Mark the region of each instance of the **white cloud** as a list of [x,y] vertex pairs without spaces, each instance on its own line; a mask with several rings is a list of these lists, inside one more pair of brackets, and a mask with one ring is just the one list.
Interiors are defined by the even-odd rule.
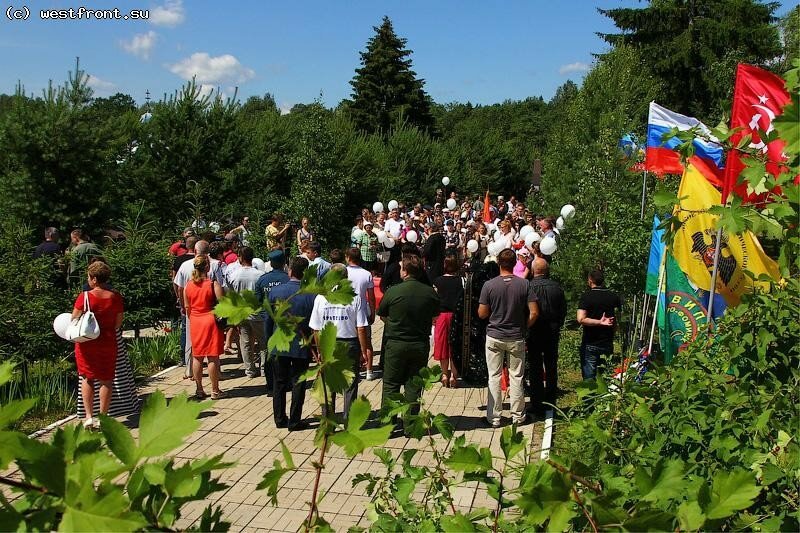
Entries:
[[207,84],[212,85],[224,83],[234,84],[246,82],[255,76],[255,71],[242,65],[235,56],[228,54],[213,57],[204,52],[198,52],[168,67],[170,71],[186,80],[190,80],[194,76],[199,84]]
[[102,91],[108,91],[113,89],[117,86],[114,83],[104,80],[93,75],[87,75],[87,85],[91,88],[95,90]]
[[135,56],[145,60],[149,59],[151,53],[156,43],[158,36],[156,32],[151,30],[145,33],[137,34],[129,41],[122,41],[121,45],[125,51]]
[[295,105],[289,102],[281,102],[279,106],[278,107],[281,115],[285,115],[290,113],[291,110],[294,106]]
[[590,69],[590,65],[582,62],[576,62],[568,64],[563,65],[558,69],[559,74],[563,75],[573,73],[586,72]]
[[199,92],[198,97],[210,96],[213,99],[220,98],[224,100],[228,96],[226,91],[222,89],[216,85],[210,84],[199,84],[198,86]]
[[148,22],[154,25],[159,26],[174,27],[185,21],[185,12],[182,0],[167,0],[163,5],[154,7],[149,10],[149,17]]

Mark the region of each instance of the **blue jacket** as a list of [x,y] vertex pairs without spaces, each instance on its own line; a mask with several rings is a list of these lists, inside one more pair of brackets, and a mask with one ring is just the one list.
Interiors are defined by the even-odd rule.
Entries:
[[[289,312],[292,316],[299,317],[303,319],[298,328],[297,334],[291,344],[288,352],[278,352],[274,349],[271,354],[284,357],[310,358],[310,350],[308,346],[301,346],[304,338],[310,339],[312,333],[308,323],[312,313],[315,298],[315,294],[299,294],[293,297],[300,289],[300,280],[291,279],[285,283],[274,287],[269,292],[268,299],[271,304],[279,300],[289,300],[290,304]],[[269,315],[266,320],[266,335],[268,339],[275,330],[275,323]]]

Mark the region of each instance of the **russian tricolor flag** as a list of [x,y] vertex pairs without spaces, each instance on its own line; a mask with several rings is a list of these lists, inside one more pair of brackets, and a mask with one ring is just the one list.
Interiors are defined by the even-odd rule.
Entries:
[[667,173],[681,175],[685,169],[681,163],[679,154],[674,149],[682,143],[676,136],[662,141],[663,136],[675,127],[683,131],[698,127],[712,142],[698,137],[693,140],[695,155],[692,159],[698,158],[716,173],[723,165],[723,150],[721,146],[711,134],[709,129],[698,119],[677,113],[651,102],[649,109],[648,127],[645,166],[646,170],[661,174]]

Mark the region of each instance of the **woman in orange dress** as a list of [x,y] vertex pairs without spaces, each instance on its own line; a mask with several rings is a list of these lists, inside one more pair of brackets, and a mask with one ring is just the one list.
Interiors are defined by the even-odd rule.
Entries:
[[219,356],[224,352],[224,333],[217,323],[213,311],[217,301],[223,297],[223,290],[217,282],[208,278],[208,273],[210,266],[210,260],[208,256],[200,255],[194,259],[194,268],[191,276],[191,280],[184,289],[184,302],[188,319],[189,319],[193,358],[192,365],[193,376],[197,387],[196,396],[199,400],[207,397],[202,385],[203,365],[203,359],[207,357],[208,365],[208,372],[212,389],[211,397],[216,400],[222,396],[222,392],[219,388],[220,370]]
[[111,274],[110,266],[100,261],[90,264],[87,270],[89,290],[80,294],[75,302],[72,314],[73,319],[80,317],[85,311],[85,299],[88,298],[89,308],[94,314],[100,329],[99,337],[75,345],[76,362],[80,379],[81,394],[86,416],[83,425],[88,428],[99,427],[99,419],[93,418],[95,381],[99,383],[100,413],[107,414],[110,407],[117,354],[117,329],[121,327],[123,319],[123,302],[120,294],[111,290],[108,286]]

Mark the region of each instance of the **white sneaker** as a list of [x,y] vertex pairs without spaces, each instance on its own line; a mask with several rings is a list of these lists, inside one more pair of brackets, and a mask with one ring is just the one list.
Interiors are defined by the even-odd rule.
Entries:
[[82,426],[83,424],[83,428],[89,430],[94,428],[95,419],[91,417],[89,418],[84,420]]

